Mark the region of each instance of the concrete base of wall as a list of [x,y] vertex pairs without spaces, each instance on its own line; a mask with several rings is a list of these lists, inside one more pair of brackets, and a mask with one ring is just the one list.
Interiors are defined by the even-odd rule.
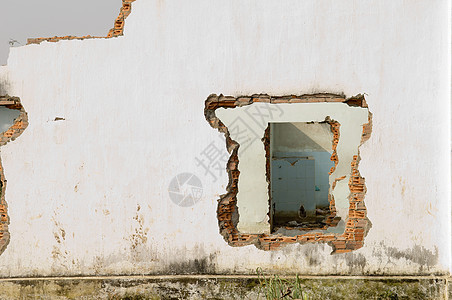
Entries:
[[[174,276],[129,276],[107,277],[73,277],[0,279],[0,299],[266,299],[264,289],[260,283],[260,279],[256,276],[172,275]],[[358,277],[336,276],[303,276],[299,278],[304,292],[309,299],[448,299],[452,299],[452,285],[451,278],[445,277],[422,277],[416,276],[408,277],[380,276]],[[281,279],[294,281],[296,277],[281,277]]]

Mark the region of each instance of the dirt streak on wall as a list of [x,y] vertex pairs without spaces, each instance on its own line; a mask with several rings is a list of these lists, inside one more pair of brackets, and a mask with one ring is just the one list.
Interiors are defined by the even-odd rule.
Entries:
[[[343,96],[331,94],[314,94],[312,95],[274,97],[266,95],[254,95],[246,97],[234,97],[210,95],[205,102],[205,116],[210,125],[225,134],[227,151],[231,154],[227,164],[227,172],[229,176],[229,181],[226,194],[220,196],[218,203],[217,216],[221,233],[227,242],[232,246],[242,246],[254,244],[257,248],[265,250],[276,250],[285,244],[298,243],[309,243],[326,242],[333,247],[333,253],[349,252],[361,248],[365,237],[371,226],[364,202],[365,189],[364,178],[360,176],[358,169],[359,159],[359,154],[354,156],[351,165],[351,176],[349,184],[350,193],[349,200],[349,211],[344,234],[307,233],[295,236],[284,236],[269,234],[242,234],[237,230],[238,218],[237,197],[238,189],[239,169],[238,150],[240,146],[237,142],[231,139],[228,129],[215,115],[215,110],[220,107],[227,108],[233,108],[259,102],[275,104],[282,103],[301,103],[334,102],[344,103],[350,106],[368,107],[363,95],[358,95],[347,99]],[[337,164],[337,156],[336,149],[339,136],[339,124],[331,122],[335,140],[333,144],[333,154],[331,159]],[[369,122],[363,126],[361,145],[370,137],[371,127],[371,114],[369,111],[368,118]],[[330,197],[330,205],[334,205],[334,199]],[[344,178],[336,178],[335,183]]]

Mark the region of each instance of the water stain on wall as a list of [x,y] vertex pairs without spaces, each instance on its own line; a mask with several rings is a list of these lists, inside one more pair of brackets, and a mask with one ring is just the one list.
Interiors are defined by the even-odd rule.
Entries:
[[386,247],[385,252],[389,259],[405,259],[419,265],[419,272],[422,272],[428,270],[437,264],[439,258],[438,249],[436,246],[434,251],[429,250],[420,245],[416,245],[410,249],[404,250],[400,250],[394,247]]
[[215,263],[216,254],[211,254],[207,256],[180,262],[173,262],[168,265],[168,270],[162,273],[175,274],[211,274],[215,273],[216,268]]
[[135,228],[133,229],[133,233],[129,236],[131,254],[133,261],[145,261],[147,258],[147,249],[146,245],[148,240],[148,234],[149,228],[144,228],[144,216],[140,213],[141,207],[140,205],[137,205],[136,212],[135,216],[133,218],[135,221]]
[[[379,268],[379,272],[383,271],[387,266],[395,263],[395,261],[401,260],[405,260],[407,265],[410,263],[417,265],[419,273],[428,273],[429,270],[437,265],[439,260],[439,252],[437,247],[435,246],[434,250],[430,250],[420,245],[415,245],[411,248],[406,249],[402,250],[395,247],[386,246],[382,241],[379,246],[375,248],[372,254],[375,258],[379,259],[379,264],[382,266]],[[409,273],[417,273],[412,271]]]

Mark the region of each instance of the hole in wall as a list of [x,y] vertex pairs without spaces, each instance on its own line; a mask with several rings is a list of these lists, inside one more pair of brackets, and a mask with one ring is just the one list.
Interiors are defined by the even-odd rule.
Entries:
[[[28,125],[28,116],[18,97],[11,97],[7,95],[0,97],[0,147],[14,140],[21,135]],[[2,163],[0,158],[0,255],[5,250],[9,242],[10,238],[8,227],[10,221],[7,208],[7,203],[5,198],[5,194],[7,181],[4,174]]]
[[[259,249],[273,250],[290,243],[302,243],[325,242],[332,246],[334,253],[350,252],[363,246],[364,238],[371,226],[364,202],[365,189],[364,179],[358,171],[359,159],[359,146],[370,137],[372,115],[368,110],[366,101],[361,94],[347,99],[344,95],[320,94],[296,96],[271,96],[258,94],[250,96],[236,97],[210,95],[205,103],[205,116],[210,125],[225,134],[227,151],[231,154],[226,168],[229,178],[226,194],[221,195],[218,204],[217,214],[220,232],[230,246],[243,246],[253,244]],[[272,213],[271,168],[270,139],[271,123],[302,123],[307,129],[320,126],[306,127],[313,124],[328,123],[333,136],[330,160],[335,163],[329,172],[328,188],[329,212],[324,211],[326,218],[320,217],[312,223],[327,225],[320,228],[310,225],[303,229],[304,220],[300,220],[295,228],[279,227],[276,231]],[[254,141],[260,136],[263,142]],[[323,224],[327,219],[331,224]]]

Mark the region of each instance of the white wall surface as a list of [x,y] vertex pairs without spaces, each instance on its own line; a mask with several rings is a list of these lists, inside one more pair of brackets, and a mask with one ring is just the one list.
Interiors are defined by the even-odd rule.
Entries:
[[[137,0],[126,22],[125,35],[121,38],[50,43],[12,48],[7,66],[0,69],[0,78],[9,82],[8,94],[20,97],[29,116],[29,126],[18,139],[1,148],[1,156],[8,184],[5,196],[9,205],[11,242],[0,258],[0,276],[155,273],[191,271],[196,259],[205,263],[206,271],[224,273],[253,273],[256,268],[282,273],[323,274],[424,274],[448,272],[450,261],[450,164],[449,153],[450,121],[449,104],[448,1],[294,1],[261,0],[257,1],[161,1]],[[373,116],[373,136],[360,148],[361,162],[359,168],[367,186],[366,204],[372,227],[362,248],[350,254],[330,255],[331,248],[324,244],[288,246],[276,251],[262,251],[253,246],[231,248],[219,234],[216,216],[217,200],[227,185],[227,173],[215,170],[216,179],[197,165],[195,159],[212,143],[226,155],[224,142],[204,119],[204,100],[212,93],[236,96],[260,93],[273,95],[302,94],[317,92],[343,93],[349,97],[364,92]],[[169,198],[168,185],[176,175],[184,172],[195,173],[203,184],[203,197],[194,207],[176,206]],[[62,116],[65,121],[51,121]]]

